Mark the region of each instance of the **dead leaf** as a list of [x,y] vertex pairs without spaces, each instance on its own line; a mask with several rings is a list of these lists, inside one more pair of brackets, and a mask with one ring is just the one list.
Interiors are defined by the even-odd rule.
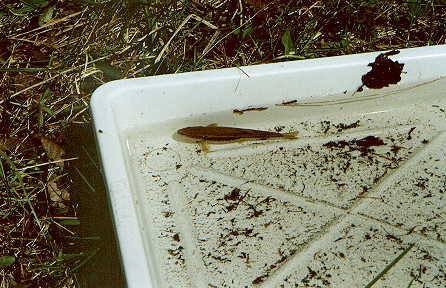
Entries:
[[258,9],[264,8],[268,2],[264,0],[246,0],[246,3],[249,5],[251,5]]
[[7,151],[13,150],[19,142],[19,140],[15,138],[9,137],[0,137],[0,150]]
[[60,208],[64,208],[65,206],[64,202],[62,201],[66,201],[70,200],[70,194],[68,190],[63,188],[59,188],[58,184],[57,184],[56,180],[50,180],[47,185],[48,193],[50,197],[51,200],[57,204]]
[[[42,136],[40,138],[42,145],[46,152],[49,158],[53,161],[55,161],[62,160],[65,153],[65,152],[61,146],[55,143],[46,137]],[[58,162],[57,165],[62,168],[63,168],[64,164],[63,162]]]

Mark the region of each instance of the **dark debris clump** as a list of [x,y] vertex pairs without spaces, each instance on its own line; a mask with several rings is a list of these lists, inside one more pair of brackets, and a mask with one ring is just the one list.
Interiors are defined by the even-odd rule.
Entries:
[[387,87],[392,84],[397,84],[401,79],[401,74],[405,63],[400,63],[396,61],[391,60],[388,56],[395,55],[401,53],[397,50],[393,50],[388,52],[379,54],[375,59],[375,62],[367,64],[373,68],[366,74],[362,76],[362,84],[369,88],[376,89]]
[[350,151],[359,151],[364,155],[365,155],[370,152],[371,152],[375,151],[370,147],[377,146],[381,146],[385,145],[385,142],[381,139],[377,137],[373,136],[367,136],[367,137],[360,139],[354,139],[348,142],[344,140],[336,141],[331,141],[324,144],[323,143],[323,147],[330,148],[338,148],[342,149],[345,147],[349,147]]

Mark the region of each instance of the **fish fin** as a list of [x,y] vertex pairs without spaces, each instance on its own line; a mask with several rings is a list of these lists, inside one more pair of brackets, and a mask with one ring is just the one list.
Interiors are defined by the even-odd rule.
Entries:
[[202,152],[207,153],[209,152],[209,144],[208,146],[207,141],[200,141],[199,144],[202,150]]
[[219,125],[216,123],[212,123],[206,126],[207,127],[216,127]]
[[286,133],[282,134],[283,136],[283,138],[288,139],[296,139],[299,133],[297,131],[295,132]]

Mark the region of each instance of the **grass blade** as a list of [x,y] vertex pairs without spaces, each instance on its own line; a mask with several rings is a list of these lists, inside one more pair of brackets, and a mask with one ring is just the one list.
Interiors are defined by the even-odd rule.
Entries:
[[0,150],[0,156],[7,162],[11,169],[16,175],[16,177],[19,182],[21,187],[22,187],[24,194],[26,198],[26,202],[30,205],[31,214],[34,216],[35,220],[39,227],[41,231],[43,231],[43,227],[35,211],[33,206],[32,206],[28,192],[26,190],[25,185],[22,178],[21,171],[19,171],[15,165],[7,155],[6,153]]
[[61,226],[62,225],[71,226],[79,226],[80,224],[80,220],[76,219],[68,219],[60,221]]
[[29,67],[31,68],[0,68],[0,72],[18,72],[22,71],[31,72],[35,72],[48,70],[48,68],[35,68]]
[[394,266],[412,249],[415,244],[413,243],[411,244],[410,244],[408,248],[407,248],[390,263],[370,282],[364,287],[366,288],[370,288],[379,280]]
[[92,258],[96,255],[99,250],[99,248],[95,248],[90,252],[88,254],[83,260],[69,271],[71,273],[76,271],[84,265]]

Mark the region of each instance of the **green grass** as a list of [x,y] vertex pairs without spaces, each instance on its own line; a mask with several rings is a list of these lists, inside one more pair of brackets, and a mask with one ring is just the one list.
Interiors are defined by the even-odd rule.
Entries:
[[[446,32],[446,1],[427,0],[389,1],[380,0],[316,1],[277,0],[273,1],[222,0],[217,1],[81,0],[72,1],[8,0],[0,2],[0,98],[1,125],[0,130],[1,167],[0,198],[0,261],[8,287],[19,283],[33,287],[74,287],[80,285],[76,273],[99,253],[98,247],[81,248],[71,252],[65,240],[82,241],[92,236],[79,235],[78,230],[83,224],[77,220],[54,222],[55,217],[72,217],[77,215],[76,202],[66,201],[64,209],[50,199],[48,184],[56,176],[58,185],[71,193],[72,180],[66,172],[67,161],[64,167],[58,166],[41,144],[40,137],[44,136],[63,147],[72,140],[65,138],[72,127],[89,123],[88,105],[92,91],[105,82],[118,79],[295,60],[430,45],[444,44]],[[95,190],[85,175],[78,171],[90,191]],[[16,271],[26,271],[22,276]]]

